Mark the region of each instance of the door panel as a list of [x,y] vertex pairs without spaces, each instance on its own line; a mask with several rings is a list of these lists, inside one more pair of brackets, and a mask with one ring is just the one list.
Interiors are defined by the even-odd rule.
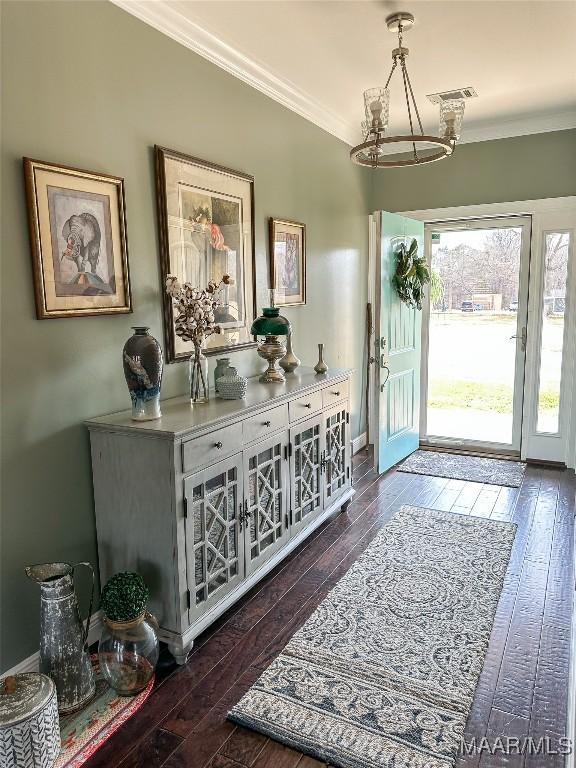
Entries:
[[292,534],[297,533],[320,515],[323,509],[323,500],[321,466],[324,438],[322,430],[323,416],[318,415],[290,429],[290,441],[292,448],[292,484],[291,507]]
[[188,584],[190,599],[189,619],[191,623],[208,609],[217,603],[244,578],[244,555],[240,532],[239,514],[243,497],[242,456],[237,455],[187,478],[185,482],[185,494],[187,511],[186,522],[186,541]]
[[392,281],[396,270],[397,250],[401,243],[409,245],[414,237],[418,244],[418,255],[422,256],[424,252],[424,223],[395,214],[381,212],[380,239],[379,368],[379,392],[378,405],[379,415],[378,472],[384,472],[418,448],[419,438],[420,358],[421,311],[409,307],[399,299]]
[[348,433],[349,415],[346,402],[339,405],[324,413],[325,437],[324,470],[325,507],[330,506],[341,496],[349,485],[350,475],[350,442]]
[[246,505],[243,520],[247,575],[253,572],[275,552],[283,546],[289,535],[289,528],[287,516],[289,490],[287,472],[287,461],[288,431],[258,444],[245,451],[244,468]]
[[529,217],[518,216],[426,224],[426,247],[435,289],[424,307],[424,370],[422,378],[422,441],[429,445],[519,454],[520,449],[527,332],[527,310],[531,221]]

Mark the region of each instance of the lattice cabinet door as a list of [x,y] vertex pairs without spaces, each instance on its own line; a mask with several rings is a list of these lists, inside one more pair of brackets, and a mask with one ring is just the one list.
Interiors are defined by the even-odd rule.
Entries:
[[245,499],[242,519],[246,562],[246,575],[250,574],[285,544],[289,536],[288,504],[290,491],[288,477],[288,431],[244,450],[244,467]]
[[295,534],[313,521],[323,510],[322,475],[323,427],[323,416],[317,416],[297,425],[290,430],[291,456],[291,477],[292,481],[291,510],[292,533]]
[[325,507],[329,506],[351,485],[351,450],[349,430],[349,410],[346,402],[345,402],[325,412],[323,416],[325,435],[325,451],[323,464],[324,468],[324,481]]
[[186,548],[188,587],[190,594],[189,621],[193,621],[222,599],[244,578],[244,556],[240,525],[240,515],[243,502],[243,486],[242,455],[238,454],[191,476],[185,480],[186,518]]

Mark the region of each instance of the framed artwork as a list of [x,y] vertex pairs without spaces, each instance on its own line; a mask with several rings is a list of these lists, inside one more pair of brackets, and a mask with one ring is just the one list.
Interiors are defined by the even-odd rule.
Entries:
[[210,356],[257,346],[249,333],[255,314],[254,189],[253,177],[156,145],[155,150],[162,286],[165,325],[166,359],[170,362],[188,359],[193,351],[193,344],[182,340],[174,331],[174,314],[171,300],[163,288],[168,274],[176,275],[180,283],[189,282],[195,287],[205,288],[210,280],[219,283],[225,273],[232,278],[232,284],[225,287],[222,305],[216,313],[216,320],[222,331],[209,337],[203,353]]
[[127,313],[132,311],[128,264],[123,179],[116,177],[24,158],[24,167],[37,315],[38,319],[56,318],[87,315]]
[[306,303],[306,258],[305,225],[301,223],[285,220],[270,218],[269,224],[271,279],[271,285],[275,292],[275,301],[277,305],[302,305]]

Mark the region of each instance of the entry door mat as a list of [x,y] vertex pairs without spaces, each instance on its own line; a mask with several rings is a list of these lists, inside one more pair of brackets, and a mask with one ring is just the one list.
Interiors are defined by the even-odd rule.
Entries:
[[401,463],[397,469],[401,472],[419,474],[512,487],[520,487],[522,482],[526,465],[521,462],[423,450],[417,450]]
[[513,524],[414,507],[404,506],[384,528],[227,717],[338,768],[447,768],[454,765],[482,667],[515,533]]
[[152,690],[154,682],[154,676],[144,690],[134,697],[119,697],[103,678],[99,668],[98,657],[95,653],[91,657],[96,679],[96,694],[82,710],[75,713],[60,717],[61,751],[53,768],[79,768],[142,706]]

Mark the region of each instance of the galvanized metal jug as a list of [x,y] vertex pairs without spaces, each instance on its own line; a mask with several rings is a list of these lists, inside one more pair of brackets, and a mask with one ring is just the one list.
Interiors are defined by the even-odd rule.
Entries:
[[[25,569],[26,575],[41,587],[40,671],[51,677],[56,686],[59,713],[68,713],[80,708],[95,694],[95,681],[87,645],[90,620],[94,594],[95,578],[94,570],[90,563],[84,562],[73,565],[66,563],[50,563],[30,566]],[[74,570],[80,566],[88,567],[92,574],[92,590],[86,628],[81,620],[74,585]]]

